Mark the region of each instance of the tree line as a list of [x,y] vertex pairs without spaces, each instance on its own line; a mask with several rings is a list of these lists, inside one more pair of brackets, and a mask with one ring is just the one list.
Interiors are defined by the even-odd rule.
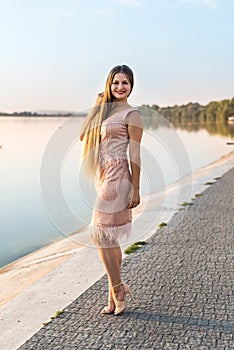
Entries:
[[21,112],[14,112],[12,113],[0,112],[0,116],[16,116],[33,117],[38,117],[42,116],[45,117],[62,116],[62,117],[66,116],[70,116],[72,114],[68,113],[56,113],[52,114],[44,113],[40,113],[27,111],[23,111]]
[[199,123],[212,122],[222,122],[227,121],[229,116],[234,115],[234,98],[217,101],[213,101],[204,106],[197,103],[190,103],[180,106],[176,105],[171,107],[160,107],[154,104],[150,106],[151,105],[142,105],[143,109],[146,107],[155,112],[160,113],[163,117],[176,124],[181,123],[181,124],[190,122],[194,123],[199,122]]
[[[198,122],[202,123],[207,122],[222,122],[227,121],[228,117],[234,114],[234,97],[231,99],[227,99],[219,101],[213,101],[204,106],[197,103],[190,103],[180,106],[176,105],[171,107],[160,107],[155,104],[151,105],[144,104],[139,108],[142,112],[143,117],[149,117],[151,118],[156,115],[155,111],[160,114],[165,118],[171,122],[176,124],[180,123],[181,124],[190,122],[194,123]],[[21,112],[7,113],[0,113],[0,116],[33,116],[31,117],[40,116],[72,116],[68,113],[57,113],[53,114],[39,113],[34,113],[26,111]],[[86,116],[82,113],[76,116]]]

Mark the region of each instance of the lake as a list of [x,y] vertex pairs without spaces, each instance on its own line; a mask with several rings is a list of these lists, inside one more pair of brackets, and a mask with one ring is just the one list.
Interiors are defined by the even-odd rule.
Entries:
[[[0,180],[0,218],[1,226],[0,267],[53,241],[68,235],[87,224],[90,220],[95,194],[94,184],[82,170],[80,164],[81,143],[78,138],[81,125],[83,118],[74,116],[69,118],[61,117],[0,117],[0,165],[1,169]],[[188,125],[187,127],[178,125],[174,127],[162,118],[156,126],[147,120],[144,121],[145,127],[142,143],[142,166],[141,191],[142,195],[156,191],[168,184],[173,182],[187,174],[214,161],[233,150],[233,146],[226,144],[234,139],[234,128],[233,124],[215,125]]]

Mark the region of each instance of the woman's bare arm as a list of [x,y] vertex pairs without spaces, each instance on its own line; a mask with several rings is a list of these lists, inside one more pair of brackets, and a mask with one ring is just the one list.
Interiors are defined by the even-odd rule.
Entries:
[[129,113],[126,119],[126,122],[128,126],[128,132],[130,141],[129,146],[130,162],[132,177],[132,190],[130,191],[130,195],[128,208],[133,208],[137,206],[140,202],[139,188],[140,180],[141,159],[140,156],[140,145],[143,131],[143,127],[141,117],[139,111],[134,111]]

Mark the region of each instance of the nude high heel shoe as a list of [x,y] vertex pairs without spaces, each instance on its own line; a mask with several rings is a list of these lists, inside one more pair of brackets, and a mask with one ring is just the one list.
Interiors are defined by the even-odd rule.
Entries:
[[100,313],[103,314],[113,314],[115,310],[115,305],[112,293],[112,291],[110,287],[110,284],[109,286],[108,305],[103,308]]
[[113,293],[114,300],[116,307],[114,313],[114,315],[118,315],[122,313],[126,308],[126,295],[129,294],[130,294],[132,300],[136,303],[136,299],[135,299],[129,286],[125,283],[122,282],[112,287],[113,289],[122,285],[124,289],[124,293],[123,300],[118,300],[115,295],[115,293]]
[[112,306],[114,307],[109,306],[109,305],[103,308],[100,313],[103,314],[113,314],[115,310],[115,306],[114,301],[113,299],[109,299],[108,302],[108,304],[113,303]]

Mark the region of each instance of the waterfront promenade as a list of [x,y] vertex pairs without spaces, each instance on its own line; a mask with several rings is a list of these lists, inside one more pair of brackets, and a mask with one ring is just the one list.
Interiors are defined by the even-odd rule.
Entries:
[[229,350],[234,349],[234,281],[233,255],[234,249],[234,167],[207,188],[200,196],[196,196],[192,203],[176,214],[165,227],[157,231],[155,235],[150,238],[145,248],[128,256],[123,262],[123,280],[129,283],[135,296],[138,300],[138,304],[134,305],[127,297],[127,309],[121,316],[105,315],[100,315],[99,312],[106,303],[107,289],[107,278],[104,276],[64,309],[63,313],[55,318],[21,346],[20,350],[92,349],[178,349],[200,349],[204,350],[221,349]]

